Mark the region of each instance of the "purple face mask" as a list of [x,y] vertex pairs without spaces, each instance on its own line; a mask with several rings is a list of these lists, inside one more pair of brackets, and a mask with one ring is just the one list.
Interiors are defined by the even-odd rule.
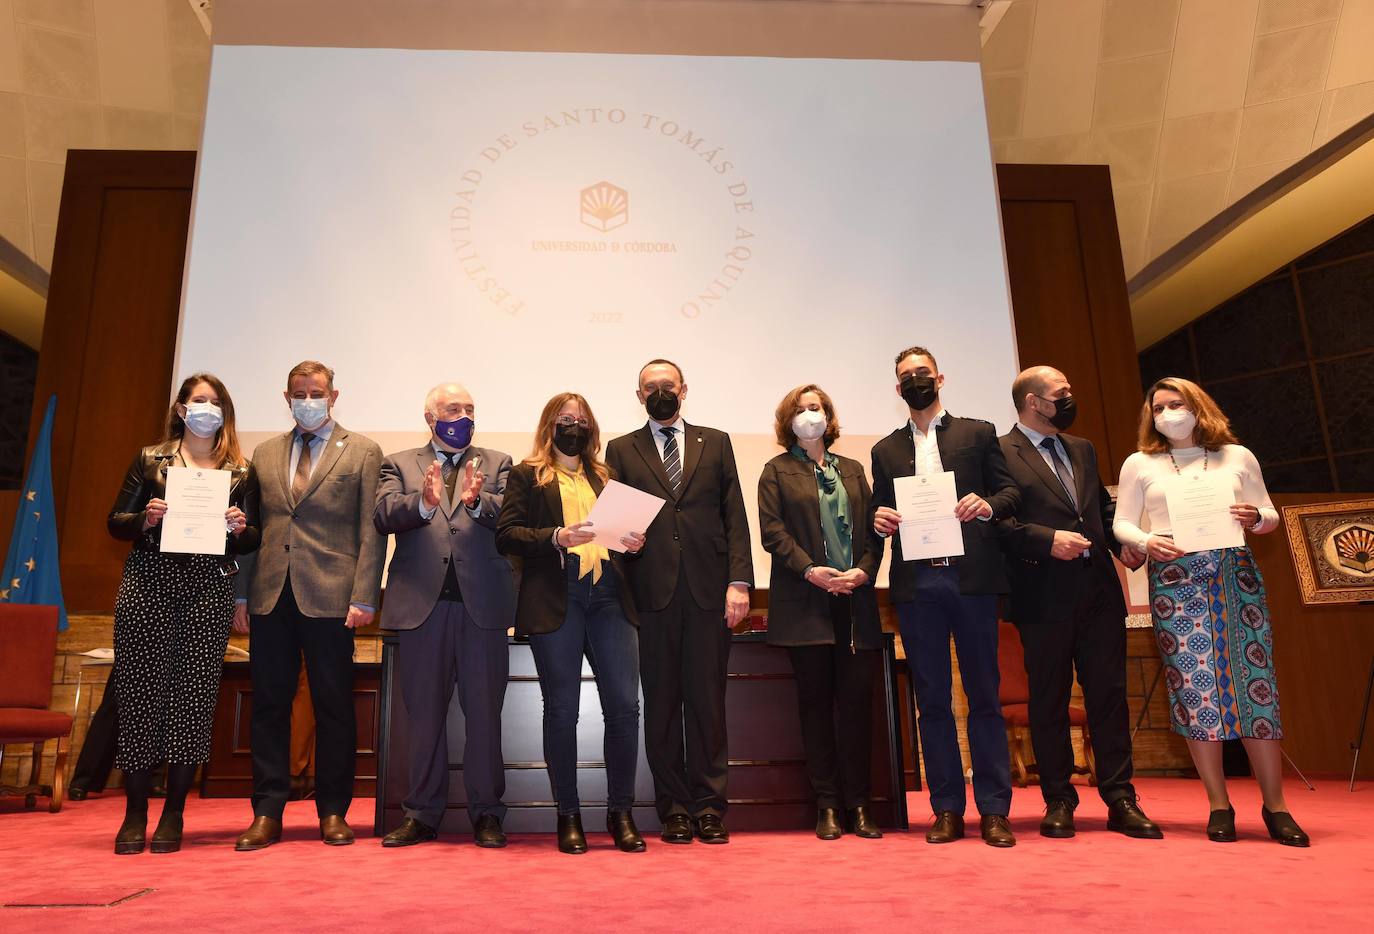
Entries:
[[443,444],[450,448],[459,450],[464,449],[470,445],[475,429],[475,421],[466,415],[451,421],[436,420],[433,431],[436,437]]

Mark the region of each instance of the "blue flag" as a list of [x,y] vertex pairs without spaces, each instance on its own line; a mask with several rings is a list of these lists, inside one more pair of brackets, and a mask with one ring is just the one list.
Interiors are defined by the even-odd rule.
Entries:
[[56,401],[55,394],[48,401],[46,413],[21,494],[12,538],[0,582],[0,603],[56,605],[59,611],[59,631],[67,630],[68,623],[60,579],[57,532],[51,463],[51,439]]

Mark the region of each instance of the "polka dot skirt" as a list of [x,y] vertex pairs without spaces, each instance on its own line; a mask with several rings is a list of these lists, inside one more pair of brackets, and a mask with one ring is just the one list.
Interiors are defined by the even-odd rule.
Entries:
[[171,555],[134,549],[127,558],[115,608],[114,640],[116,653],[114,677],[118,704],[118,739],[116,765],[123,771],[151,769],[165,762],[186,765],[203,763],[209,759],[211,731],[223,661],[234,609],[233,580],[220,574],[220,557],[204,555]]

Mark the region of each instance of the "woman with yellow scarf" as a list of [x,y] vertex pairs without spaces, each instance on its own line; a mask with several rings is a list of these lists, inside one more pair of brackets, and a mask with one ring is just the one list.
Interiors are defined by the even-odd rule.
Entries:
[[[583,657],[587,658],[594,674],[604,716],[604,753],[607,775],[607,828],[620,851],[641,853],[646,846],[632,819],[639,729],[637,617],[622,565],[623,556],[595,542],[585,518],[611,474],[600,456],[599,428],[587,401],[576,393],[560,393],[546,403],[536,429],[533,453],[510,471],[498,526],[497,548],[516,562],[520,581],[516,618],[517,635],[529,637],[543,696],[544,753],[558,812],[558,847],[563,853],[580,854],[588,849],[581,823],[577,773],[577,730]],[[637,553],[644,543],[643,535],[630,534],[621,543],[629,554]]]

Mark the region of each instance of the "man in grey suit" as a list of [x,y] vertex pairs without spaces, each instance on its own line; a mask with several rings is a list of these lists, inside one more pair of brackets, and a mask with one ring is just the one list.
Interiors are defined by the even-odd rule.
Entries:
[[398,679],[408,721],[408,794],[403,803],[405,820],[382,840],[383,847],[409,846],[435,839],[446,809],[449,774],[447,714],[456,685],[465,721],[463,776],[475,843],[481,847],[505,847],[501,718],[508,673],[507,630],[514,623],[515,595],[512,567],[495,549],[495,530],[512,461],[508,454],[472,445],[476,411],[469,392],[459,384],[442,384],[430,391],[425,402],[425,419],[432,433],[427,444],[385,458],[373,519],[378,533],[395,535],[395,551],[389,567],[383,628],[398,631]]
[[260,850],[280,840],[282,815],[290,790],[290,716],[303,654],[316,721],[316,804],[322,841],[332,845],[352,844],[354,836],[345,819],[354,783],[356,738],[353,692],[353,630],[372,621],[378,601],[386,542],[371,523],[382,457],[378,444],[335,423],[331,413],[338,396],[331,369],[315,361],[303,361],[289,372],[285,397],[296,424],[291,431],[263,442],[255,451],[244,509],[263,532],[248,592],[253,700],[251,727],[254,822],[236,841],[236,850]]

